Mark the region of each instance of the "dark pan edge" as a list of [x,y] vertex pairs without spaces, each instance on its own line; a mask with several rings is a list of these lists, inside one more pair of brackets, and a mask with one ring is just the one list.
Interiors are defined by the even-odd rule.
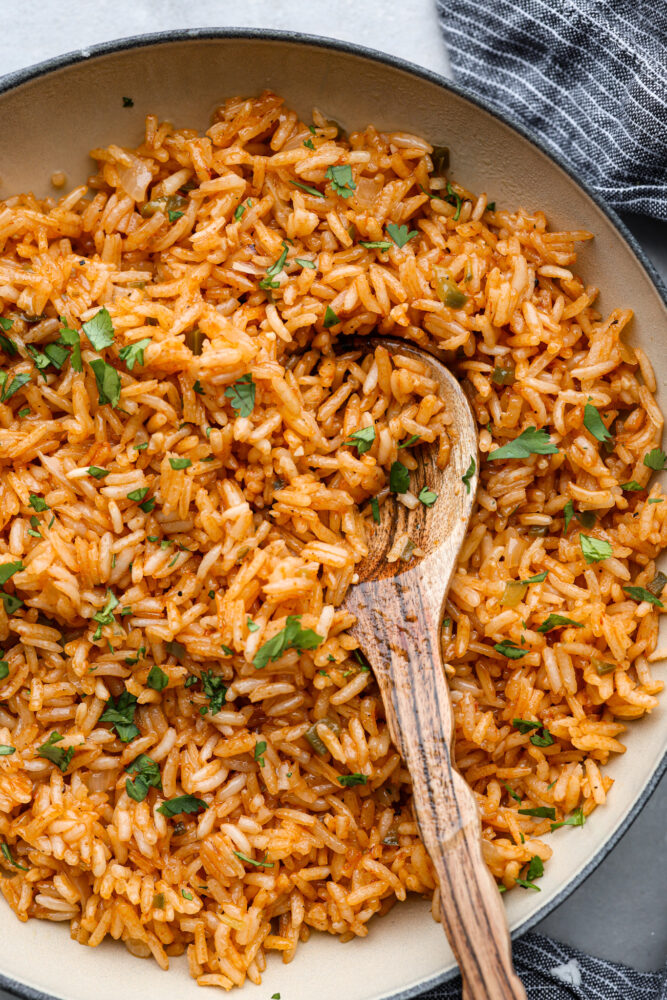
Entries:
[[[506,124],[552,161],[572,179],[616,228],[644,269],[667,308],[667,287],[648,256],[615,210],[596,195],[563,158],[554,153],[513,118],[454,82],[400,57],[368,47],[325,37],[271,29],[233,28],[203,28],[163,31],[122,38],[85,47],[44,61],[0,77],[0,95],[59,69],[125,50],[199,39],[234,39],[285,42],[342,52],[383,64],[435,84],[453,93]],[[632,809],[589,861],[565,886],[560,892],[519,925],[512,933],[513,939],[522,935],[568,898],[598,866],[628,831],[658,785],[667,768],[667,756],[665,754],[633,805]],[[408,1000],[455,976],[459,970],[455,967],[398,992],[383,995],[382,1000]],[[26,1000],[64,1000],[54,994],[45,993],[5,976],[0,971],[0,986],[11,995]]]

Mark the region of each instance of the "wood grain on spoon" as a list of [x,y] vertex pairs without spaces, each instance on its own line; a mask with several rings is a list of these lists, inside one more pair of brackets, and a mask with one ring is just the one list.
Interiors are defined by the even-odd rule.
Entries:
[[[480,819],[473,793],[454,766],[452,757],[453,721],[450,694],[444,673],[441,646],[441,624],[445,599],[474,503],[478,469],[477,434],[473,415],[460,386],[444,365],[428,354],[404,342],[372,337],[363,342],[366,350],[381,344],[391,351],[427,362],[439,384],[439,394],[453,420],[451,455],[444,471],[436,467],[436,446],[421,445],[413,450],[419,466],[411,475],[411,491],[417,495],[424,485],[439,495],[431,509],[421,504],[412,511],[390,495],[381,508],[381,523],[373,528],[368,555],[358,568],[360,582],[349,590],[346,605],[358,618],[352,631],[372,666],[383,700],[391,736],[409,769],[413,786],[414,805],[422,838],[439,878],[442,921],[462,973],[466,1000],[525,1000],[525,991],[513,968],[509,932],[500,893],[482,857]],[[407,532],[422,556],[407,563],[387,563],[387,553],[402,532]],[[473,458],[476,464],[467,489],[463,479]]]

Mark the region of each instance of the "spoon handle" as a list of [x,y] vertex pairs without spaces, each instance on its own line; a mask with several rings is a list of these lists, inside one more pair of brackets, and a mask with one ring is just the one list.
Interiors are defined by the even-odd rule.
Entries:
[[450,696],[442,665],[439,619],[422,599],[421,588],[398,589],[392,579],[363,583],[357,590],[356,611],[358,619],[355,631],[373,668],[380,687],[392,738],[406,763],[412,779],[414,804],[422,839],[434,865],[440,885],[442,922],[462,973],[464,1000],[526,1000],[525,991],[513,968],[509,932],[501,896],[482,856],[480,819],[474,794],[453,765],[450,751],[453,727]]

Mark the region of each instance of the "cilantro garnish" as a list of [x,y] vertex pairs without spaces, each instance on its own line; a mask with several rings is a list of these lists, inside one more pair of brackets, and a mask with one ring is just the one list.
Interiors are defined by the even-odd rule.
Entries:
[[387,232],[395,244],[401,249],[405,244],[418,235],[418,231],[416,230],[409,231],[408,226],[390,223],[386,227]]
[[247,373],[235,381],[232,385],[227,387],[224,394],[230,401],[232,407],[235,411],[237,416],[247,418],[252,413],[255,403],[256,391],[256,387],[251,374]]
[[352,433],[344,444],[357,448],[358,454],[360,455],[370,450],[376,437],[375,427],[371,425],[362,428]]
[[558,450],[552,443],[546,430],[531,426],[522,432],[518,437],[492,452],[486,457],[490,460],[525,458],[532,454],[557,454]]
[[114,340],[114,331],[112,321],[109,313],[107,309],[103,307],[89,320],[82,324],[82,329],[88,338],[93,347],[97,350],[101,350],[111,345]]
[[256,669],[263,669],[270,662],[275,662],[289,649],[295,649],[299,651],[314,649],[321,644],[324,638],[310,629],[301,629],[301,616],[287,616],[286,625],[279,632],[260,647],[253,660],[253,664]]

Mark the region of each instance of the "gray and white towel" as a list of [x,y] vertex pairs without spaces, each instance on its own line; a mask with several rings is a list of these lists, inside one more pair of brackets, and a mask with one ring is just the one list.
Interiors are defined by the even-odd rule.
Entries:
[[[528,1000],[667,1000],[667,969],[657,973],[639,972],[617,964],[586,955],[574,949],[534,933],[528,933],[514,943],[513,948],[515,967],[526,989]],[[423,994],[418,1000],[461,1000],[461,981],[458,977]]]
[[539,137],[547,149],[571,167],[601,199],[618,210],[642,213],[667,220],[667,0],[436,0],[441,24],[450,54],[454,79],[497,108],[508,118]]

